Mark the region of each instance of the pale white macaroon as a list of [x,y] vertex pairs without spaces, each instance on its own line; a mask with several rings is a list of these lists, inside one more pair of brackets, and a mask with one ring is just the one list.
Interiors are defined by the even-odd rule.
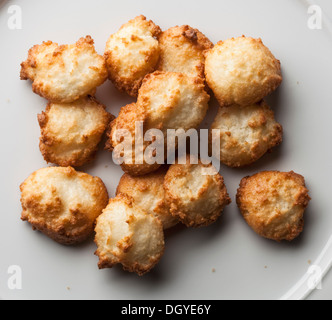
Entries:
[[275,120],[274,113],[263,100],[262,102],[243,107],[235,105],[227,107],[219,108],[217,115],[211,127],[212,147],[213,155],[226,165],[232,167],[239,167],[251,164],[259,159],[267,152],[282,142],[283,130],[282,126]]
[[174,226],[178,223],[178,219],[177,219],[171,215],[169,206],[165,198],[165,194],[163,186],[165,175],[168,169],[168,166],[164,166],[156,171],[139,177],[135,177],[125,173],[120,180],[117,189],[117,194],[126,194],[133,198],[136,205],[142,209],[142,210],[159,218],[165,230]]
[[68,104],[49,103],[45,111],[38,115],[39,124],[41,128],[40,149],[46,161],[52,163],[62,166],[71,166],[76,167],[81,166],[92,160],[96,153],[98,146],[107,127],[113,116],[106,111],[104,106],[97,101],[94,97],[88,96]]
[[235,104],[246,106],[258,102],[276,89],[280,85],[282,81],[280,61],[276,59],[269,49],[263,43],[261,39],[257,39],[241,36],[243,37],[234,38],[219,42],[207,53],[205,63],[205,72],[207,84],[213,91],[221,106],[227,106]]
[[220,216],[223,210],[231,201],[227,192],[223,177],[215,170],[212,165],[204,165],[197,159],[187,155],[186,158],[180,158],[176,164],[171,165],[165,177],[164,182],[165,196],[169,206],[172,215],[177,218],[188,227],[198,227],[207,226],[215,222]]
[[99,257],[99,261],[98,265],[100,269],[106,268],[110,268],[117,264],[121,264],[125,270],[142,275],[148,272],[158,263],[162,256],[164,251],[164,236],[162,223],[158,218],[141,210],[138,206],[135,205],[133,199],[126,195],[122,194],[118,194],[115,198],[110,199],[108,206],[104,209],[102,214],[98,217],[95,229],[95,241],[97,248],[95,254]]
[[38,170],[29,176],[20,186],[21,193],[22,215],[21,217],[23,221],[27,221],[36,229],[42,232],[59,243],[68,245],[78,243],[83,241],[92,235],[96,219],[101,213],[108,203],[108,192],[102,180],[85,173],[75,171],[72,167],[46,167]]
[[154,71],[160,55],[159,44],[157,38],[161,31],[159,27],[152,22],[147,20],[145,16],[140,15],[125,24],[115,33],[110,36],[107,42],[105,50],[105,56],[109,77],[118,89],[125,92],[134,97],[136,97],[140,86],[145,75]]
[[94,46],[94,42],[90,35],[78,40],[75,44],[65,45],[59,45],[51,41],[45,42],[40,45],[36,45],[29,50],[28,59],[21,64],[21,80],[31,79],[32,83],[32,88],[34,92],[52,102],[63,103],[69,103],[74,101],[89,94],[94,94],[97,87],[101,85],[107,78],[107,73],[106,64],[104,58],[97,53]]

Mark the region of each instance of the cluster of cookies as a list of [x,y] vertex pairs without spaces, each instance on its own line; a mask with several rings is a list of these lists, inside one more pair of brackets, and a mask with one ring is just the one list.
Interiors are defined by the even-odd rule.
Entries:
[[[136,150],[136,123],[143,123],[145,132],[150,129],[158,129],[164,134],[166,150],[168,129],[183,130],[198,129],[208,110],[211,91],[221,105],[211,127],[209,145],[218,144],[218,154],[213,154],[224,164],[231,167],[241,167],[253,163],[282,141],[282,126],[276,122],[273,112],[263,99],[277,88],[282,80],[280,63],[260,40],[242,36],[214,44],[201,32],[188,26],[177,26],[164,31],[143,16],[139,16],[124,25],[108,39],[104,56],[100,56],[95,50],[93,40],[88,36],[71,45],[59,45],[50,41],[33,47],[29,52],[28,59],[21,64],[21,79],[31,79],[33,91],[48,100],[47,108],[38,118],[41,130],[40,149],[45,160],[58,166],[39,169],[21,184],[22,220],[28,221],[36,229],[62,244],[74,244],[84,241],[95,231],[96,254],[99,258],[99,268],[106,268],[120,264],[127,270],[141,275],[151,270],[163,255],[165,243],[164,230],[181,223],[188,227],[208,226],[217,220],[225,207],[231,202],[222,176],[209,164],[205,164],[189,155],[168,166],[146,161],[136,162],[135,152],[120,154],[125,160],[121,165],[124,172],[116,191],[116,196],[110,200],[102,179],[74,170],[93,159],[104,134],[107,136],[106,148],[114,153],[119,152],[117,147],[122,141],[119,137],[123,129],[130,133],[132,150]],[[261,236],[279,241],[292,240],[303,230],[303,213],[310,200],[303,177],[293,172],[285,173],[273,171],[261,173],[242,179],[236,200],[243,216],[250,226]],[[108,77],[119,90],[135,98],[136,102],[123,107],[116,118],[94,97],[96,90]],[[151,146],[152,140],[143,143],[143,151]]]

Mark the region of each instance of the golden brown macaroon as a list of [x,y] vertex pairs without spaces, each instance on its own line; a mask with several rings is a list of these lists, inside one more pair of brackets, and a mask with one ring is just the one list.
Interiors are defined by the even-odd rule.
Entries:
[[144,77],[155,70],[159,57],[159,44],[157,38],[161,31],[160,28],[151,21],[146,20],[146,16],[140,15],[123,25],[116,33],[111,35],[106,44],[105,55],[109,78],[119,90],[123,91],[134,97],[137,97],[138,91]]
[[[123,171],[131,175],[136,176],[145,175],[158,169],[162,164],[155,163],[149,164],[144,157],[144,153],[150,144],[148,141],[144,141],[143,137],[138,138],[135,134],[139,135],[136,131],[136,127],[138,131],[141,123],[143,124],[143,136],[147,130],[146,125],[146,114],[143,108],[135,103],[133,103],[126,106],[122,107],[117,118],[115,118],[110,124],[107,133],[108,139],[105,148],[113,153],[113,158],[117,164],[120,164]],[[141,145],[138,141],[137,148],[135,138],[142,141]],[[141,158],[138,152],[143,156]]]
[[104,58],[97,53],[94,46],[94,42],[90,35],[78,40],[75,44],[67,45],[59,45],[51,41],[45,42],[40,45],[36,45],[29,50],[28,59],[21,64],[21,80],[31,79],[32,83],[32,90],[36,93],[52,102],[59,103],[69,103],[74,101],[89,94],[94,94],[97,87],[101,85],[107,78],[107,71]]
[[176,217],[188,227],[198,227],[207,226],[215,222],[221,214],[225,206],[231,202],[222,176],[210,165],[203,165],[199,160],[197,164],[192,164],[188,154],[185,161],[171,165],[165,177],[164,182],[165,195],[172,215]]
[[49,103],[45,111],[38,115],[38,120],[41,128],[40,149],[46,161],[52,163],[62,166],[70,166],[77,167],[85,164],[93,159],[97,150],[98,145],[110,121],[115,118],[105,110],[105,106],[101,104],[94,98],[90,96],[78,100],[69,104],[63,104]]
[[164,166],[152,173],[139,177],[134,177],[128,174],[124,174],[121,178],[117,190],[117,194],[121,193],[130,196],[134,201],[136,205],[142,209],[142,210],[159,218],[165,230],[174,226],[178,223],[177,219],[171,215],[168,204],[165,199],[165,195],[163,185],[165,175],[168,169],[168,166]]
[[160,53],[160,58],[157,69],[161,71],[176,72],[184,73],[192,77],[199,77],[205,79],[204,71],[205,61],[205,52],[213,47],[213,43],[202,33],[198,30],[186,25],[181,26],[175,26],[161,33],[159,37]]
[[205,90],[204,81],[198,78],[192,78],[185,74],[174,72],[165,72],[157,71],[146,76],[140,89],[137,104],[143,107],[146,113],[146,123],[149,128],[154,128],[159,129],[166,133],[167,129],[180,129],[188,130],[192,128],[198,128],[201,123],[204,119],[208,109],[208,104],[210,97]]
[[257,39],[241,36],[243,37],[234,38],[219,42],[206,54],[205,69],[206,79],[207,83],[214,93],[221,106],[227,106],[235,104],[243,106],[250,105],[260,101],[266,96],[272,92],[281,84],[282,80],[280,63],[262,42],[261,39]]
[[121,264],[125,270],[136,273],[140,276],[150,271],[160,260],[164,252],[164,236],[162,224],[160,220],[154,216],[143,211],[139,207],[135,205],[133,200],[127,195],[120,194],[110,200],[108,206],[104,209],[102,214],[98,217],[95,229],[95,241],[97,248],[95,254],[99,257],[99,261],[98,265],[100,269],[106,268],[110,268],[117,264]]
[[29,222],[32,226],[54,240],[62,244],[69,245],[75,244],[83,241],[90,236],[93,232],[95,221],[102,211],[106,206],[108,202],[108,195],[106,187],[100,178],[89,175],[85,173],[75,171],[72,167],[47,167],[36,171],[25,180],[20,186],[21,194],[22,213],[21,220]]
[[[218,130],[212,136],[213,153],[215,157],[228,166],[233,167],[241,167],[251,164],[259,159],[267,152],[282,142],[283,129],[281,125],[276,122],[273,112],[264,101],[249,106],[243,107],[236,105],[219,108],[217,115],[212,125],[210,130]],[[220,138],[220,148],[217,149]]]
[[244,218],[250,227],[259,235],[266,238],[278,241],[286,240],[291,241],[297,237],[303,231],[304,223],[303,217],[305,209],[308,205],[310,200],[303,176],[292,172],[265,171],[256,174],[250,177],[243,178],[237,193],[237,203]]
[[[176,130],[181,129],[185,131],[198,128],[205,116],[208,109],[209,96],[204,89],[204,84],[202,80],[197,78],[196,79],[180,73],[163,72],[157,71],[146,76],[140,89],[137,102],[122,108],[118,117],[111,124],[108,133],[109,138],[107,143],[106,148],[114,152],[113,157],[123,159],[122,168],[125,172],[135,176],[143,175],[157,170],[164,161],[164,156],[159,162],[159,156],[161,151],[155,153],[158,161],[154,163],[153,158],[149,162],[146,156],[139,162],[134,158],[139,158],[138,152],[135,152],[135,140],[138,140],[138,135],[135,129],[137,123],[143,123],[143,143],[140,149],[145,156],[150,151],[148,148],[153,146],[154,141],[148,141],[144,139],[146,134],[152,129],[159,129],[158,133],[162,136],[155,144],[162,143],[163,145],[157,148],[163,151],[166,158],[167,138],[167,130],[172,129]],[[126,130],[130,135],[131,139],[125,139],[125,142],[129,141],[130,148],[123,151],[123,138],[121,141],[122,130]]]

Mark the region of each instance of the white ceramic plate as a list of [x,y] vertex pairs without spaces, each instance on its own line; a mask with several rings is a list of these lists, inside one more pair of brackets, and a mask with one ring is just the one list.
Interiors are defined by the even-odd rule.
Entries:
[[[316,278],[328,270],[332,256],[331,248],[327,244],[331,238],[332,216],[330,209],[332,184],[331,109],[332,40],[326,10],[321,30],[311,30],[308,25],[310,3],[306,1],[272,0],[207,0],[203,1],[181,0],[155,1],[151,0],[129,1],[88,0],[72,1],[17,0],[13,1],[0,1],[0,48],[1,163],[0,268],[0,296],[5,299],[277,299],[284,298],[303,299],[309,294]],[[188,24],[201,30],[214,42],[242,34],[261,38],[282,63],[284,80],[282,86],[268,100],[275,111],[277,119],[284,127],[284,141],[281,146],[249,168],[236,170],[222,167],[221,172],[225,179],[233,203],[226,209],[222,219],[212,226],[196,230],[179,228],[167,233],[165,255],[154,271],[143,277],[123,272],[120,267],[109,270],[98,270],[94,244],[91,240],[77,247],[64,247],[52,241],[40,233],[32,231],[29,225],[20,221],[19,184],[34,171],[46,165],[38,149],[39,135],[37,116],[46,106],[46,101],[33,93],[29,82],[19,80],[20,63],[26,59],[28,48],[47,39],[62,43],[72,43],[82,36],[92,35],[98,51],[102,55],[107,38],[128,20],[140,14],[144,14],[165,29],[175,25]],[[278,243],[260,238],[246,224],[240,215],[235,203],[235,194],[242,177],[268,169],[286,171],[293,170],[305,176],[312,200],[305,214],[305,232],[293,243]],[[82,169],[87,172],[102,177],[112,197],[123,171],[112,163],[111,155],[101,148],[96,161]],[[132,101],[125,95],[118,93],[109,81],[97,90],[97,97],[116,115],[120,107]],[[16,22],[11,18],[17,8],[22,10],[22,29],[10,30]],[[22,282],[13,283],[11,277],[21,270]],[[210,121],[216,111],[217,105],[213,99],[211,104]]]

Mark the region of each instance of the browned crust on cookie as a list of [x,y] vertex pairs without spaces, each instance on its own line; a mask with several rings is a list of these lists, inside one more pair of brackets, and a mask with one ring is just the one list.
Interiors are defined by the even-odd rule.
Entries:
[[[104,57],[98,55],[102,64],[100,68],[98,68],[99,74],[98,81],[95,81],[95,85],[89,90],[86,89],[82,94],[71,97],[63,97],[59,94],[55,94],[51,89],[50,84],[39,81],[35,81],[37,76],[34,73],[38,66],[37,55],[44,47],[54,46],[54,49],[52,53],[52,61],[48,61],[48,66],[53,66],[57,64],[63,66],[62,55],[71,45],[59,45],[51,41],[45,41],[40,45],[34,45],[29,51],[27,60],[21,63],[20,78],[22,80],[32,80],[32,88],[33,92],[53,102],[64,103],[69,103],[89,94],[94,95],[97,87],[106,81],[107,75],[106,62],[102,58]],[[85,48],[97,55],[94,46],[94,41],[89,35],[81,38],[75,43],[75,48]],[[91,66],[90,69],[96,69],[96,66]]]
[[[162,49],[164,44],[163,43],[165,40],[166,44],[164,45],[169,45],[169,39],[173,39],[175,48],[182,42],[187,42],[194,47],[196,51],[201,51],[204,58],[207,51],[213,48],[213,43],[201,32],[197,29],[193,28],[188,25],[182,25],[173,27],[161,33],[158,38],[161,48],[161,52],[159,61],[157,69],[164,72],[163,67],[165,58],[164,56],[165,54]],[[201,78],[205,79],[204,68],[204,60],[196,66],[197,76]],[[181,53],[181,48],[179,48],[179,53]],[[187,58],[190,59],[190,57]]]
[[[117,144],[112,140],[113,135],[116,130],[124,129],[129,131],[134,139],[135,137],[135,123],[139,121],[143,122],[143,131],[146,127],[146,113],[142,107],[135,103],[133,103],[126,106],[122,107],[118,116],[110,124],[106,134],[108,138],[105,145],[105,149],[113,152]],[[157,163],[153,164],[149,164],[145,162],[142,164],[135,164],[135,158],[133,158],[133,163],[131,164],[127,162],[122,163],[121,167],[123,171],[133,176],[141,176],[155,171],[162,165]],[[134,156],[135,146],[135,142],[133,142],[132,150]],[[144,142],[144,150],[148,146],[148,142]]]
[[[118,264],[122,265],[123,270],[130,272],[135,273],[140,276],[144,275],[152,270],[160,260],[164,253],[165,249],[165,245],[164,240],[162,244],[162,249],[158,254],[153,257],[149,257],[149,263],[145,265],[138,262],[132,262],[126,261],[126,257],[120,254],[113,262],[107,256],[103,254],[98,245],[97,239],[95,237],[94,241],[97,246],[95,253],[99,258],[98,267],[99,269],[112,268]],[[114,201],[121,201],[125,202],[128,207],[131,208],[135,205],[134,201],[131,197],[126,194],[118,193],[115,198],[109,200],[109,204]],[[132,248],[133,244],[131,237],[126,237],[121,243],[121,248],[123,253],[128,253],[131,248]],[[158,218],[154,218],[157,224],[158,224],[159,232],[163,234],[163,227],[161,222]],[[130,221],[127,222],[130,223]]]
[[[86,147],[83,152],[77,153],[73,153],[69,156],[65,157],[58,152],[53,148],[60,147],[64,142],[55,135],[49,132],[48,123],[49,119],[48,114],[52,107],[52,103],[48,103],[45,111],[38,115],[38,121],[40,126],[41,132],[39,147],[44,159],[48,163],[52,163],[64,167],[70,166],[75,167],[80,167],[94,160],[98,149],[98,146],[106,129],[107,129],[108,125],[115,117],[106,111],[106,107],[100,103],[93,96],[88,96],[86,99],[96,104],[96,112],[103,112],[103,121],[88,135],[99,137],[91,147]],[[88,140],[88,136],[84,136],[86,140]]]
[[[227,192],[223,177],[218,172],[213,176],[209,176],[211,179],[210,183],[214,183],[217,187],[219,191],[218,194],[218,206],[213,211],[209,212],[208,217],[204,217],[200,214],[196,215],[194,219],[190,216],[185,204],[183,203],[182,194],[175,194],[170,190],[173,184],[173,180],[180,177],[184,177],[188,174],[191,167],[196,166],[195,164],[189,164],[189,155],[187,155],[187,165],[177,164],[173,164],[168,171],[165,177],[164,181],[165,197],[170,207],[171,214],[179,219],[184,224],[188,227],[192,227],[195,228],[207,226],[215,222],[220,216],[225,207],[232,202]],[[199,196],[203,196],[209,189],[209,184],[200,189]],[[199,165],[206,168],[211,168],[213,165],[203,165],[199,159]],[[190,201],[195,201],[195,199],[190,199]]]
[[[261,38],[256,39],[242,35],[241,37],[227,39],[227,40],[218,42],[215,47],[206,52],[206,58],[215,51],[217,47],[225,47],[225,45],[232,42],[236,42],[242,39],[246,39],[252,43],[252,45],[260,45],[272,59],[273,56],[273,62],[267,64],[269,68],[274,68],[274,73],[272,73],[267,77],[266,77],[264,82],[257,82],[252,76],[246,75],[250,82],[245,86],[237,84],[237,86],[232,85],[231,88],[221,90],[213,77],[209,75],[208,67],[205,68],[205,75],[208,85],[214,93],[221,107],[226,107],[234,104],[238,104],[244,106],[255,103],[263,99],[278,88],[282,82],[283,79],[281,71],[281,65],[280,60],[276,59],[270,50],[263,43]],[[233,80],[240,77],[239,70],[235,69],[232,73]],[[255,70],[255,75],[261,75],[264,69],[259,70]],[[256,88],[249,96],[248,94],[251,88]]]
[[[251,143],[246,140],[244,145],[243,141],[237,140],[232,133],[231,128],[228,132],[222,131],[221,134],[221,138],[224,142],[224,145],[219,156],[222,163],[233,168],[241,168],[249,166],[263,157],[266,153],[270,153],[273,149],[281,144],[283,140],[283,126],[275,120],[274,112],[270,108],[264,101],[254,104],[260,106],[258,117],[253,120],[248,121],[248,130],[250,128],[258,134],[260,132],[260,138],[255,138],[256,141]],[[220,129],[216,123],[217,117],[212,125],[209,134],[209,142],[210,152],[212,149],[212,129]],[[219,112],[233,110],[230,108],[239,107],[237,106],[227,106],[229,107],[219,108]],[[234,153],[233,157],[224,155],[231,150],[238,150],[237,154]],[[223,113],[223,119],[229,116],[229,114]],[[245,107],[241,107],[244,111],[248,110],[249,106]],[[266,131],[268,127],[271,127],[270,131]],[[250,151],[246,150],[249,145],[250,147]],[[256,113],[257,109],[252,112]]]
[[[150,67],[148,71],[142,76],[138,77],[142,70],[132,70],[135,71],[132,78],[126,79],[118,74],[120,69],[118,65],[117,60],[112,57],[112,52],[105,51],[104,56],[108,72],[108,77],[112,82],[116,88],[122,92],[124,92],[135,98],[138,96],[138,92],[143,80],[145,75],[152,72],[156,69],[155,65]],[[148,23],[148,27],[153,37],[157,39],[161,31],[160,27],[155,24],[152,20],[148,20],[144,15],[141,15],[129,21],[120,28],[120,30],[130,23],[136,20],[140,20]],[[151,55],[146,57],[146,63],[151,65],[151,58],[155,53],[154,51]]]
[[[69,209],[71,215],[70,220],[64,223],[58,222],[56,216],[60,217],[64,209],[64,205],[61,198],[57,193],[56,189],[53,190],[55,198],[45,204],[40,202],[42,195],[37,193],[26,194],[26,188],[27,180],[35,177],[38,173],[38,169],[24,182],[20,186],[22,211],[21,220],[29,222],[32,226],[34,230],[40,231],[47,236],[57,242],[64,245],[74,245],[82,242],[92,235],[94,229],[95,221],[92,221],[88,218],[84,207],[78,207]],[[63,171],[68,178],[78,175],[80,176],[84,184],[93,187],[91,190],[93,196],[98,203],[101,211],[107,204],[109,199],[107,190],[105,185],[100,178],[91,176],[85,173],[77,172],[71,167],[58,169]],[[48,170],[46,168],[40,170]],[[51,220],[55,223],[50,223]]]
[[[177,224],[178,220],[171,215],[169,207],[165,198],[163,187],[164,179],[169,167],[166,165],[161,167],[156,171],[142,176],[136,177],[126,173],[122,175],[116,191],[116,195],[121,193],[126,194],[132,197],[136,203],[142,210],[152,214],[162,221],[164,229],[170,228]],[[151,207],[147,206],[151,204],[149,196],[145,204],[146,195],[154,196],[154,199],[158,199],[158,202]]]
[[[303,214],[311,199],[309,195],[309,191],[306,187],[304,177],[292,171],[288,172],[272,171],[263,171],[251,176],[244,177],[241,181],[238,190],[237,189],[236,201],[242,215],[251,228],[260,236],[279,242],[284,240],[291,241],[298,237],[302,233],[304,226]],[[249,219],[249,216],[256,215],[256,210],[260,211],[264,210],[264,205],[269,203],[275,199],[269,198],[275,196],[281,197],[280,196],[277,190],[282,186],[282,182],[286,181],[290,180],[295,183],[298,190],[292,199],[292,208],[298,208],[300,213],[297,220],[285,225],[284,230],[273,229],[273,222],[272,218],[265,218],[269,220],[262,220],[261,213],[259,217]],[[265,186],[262,181],[258,186],[253,181],[258,178],[265,178],[266,183],[269,183],[270,179],[274,179],[274,176],[278,176],[278,180],[274,182],[273,186]],[[256,194],[255,203],[251,203],[247,192]],[[273,219],[276,219],[280,217],[281,213],[276,215]],[[272,230],[267,229],[272,225]],[[275,187],[274,191],[270,189]]]

